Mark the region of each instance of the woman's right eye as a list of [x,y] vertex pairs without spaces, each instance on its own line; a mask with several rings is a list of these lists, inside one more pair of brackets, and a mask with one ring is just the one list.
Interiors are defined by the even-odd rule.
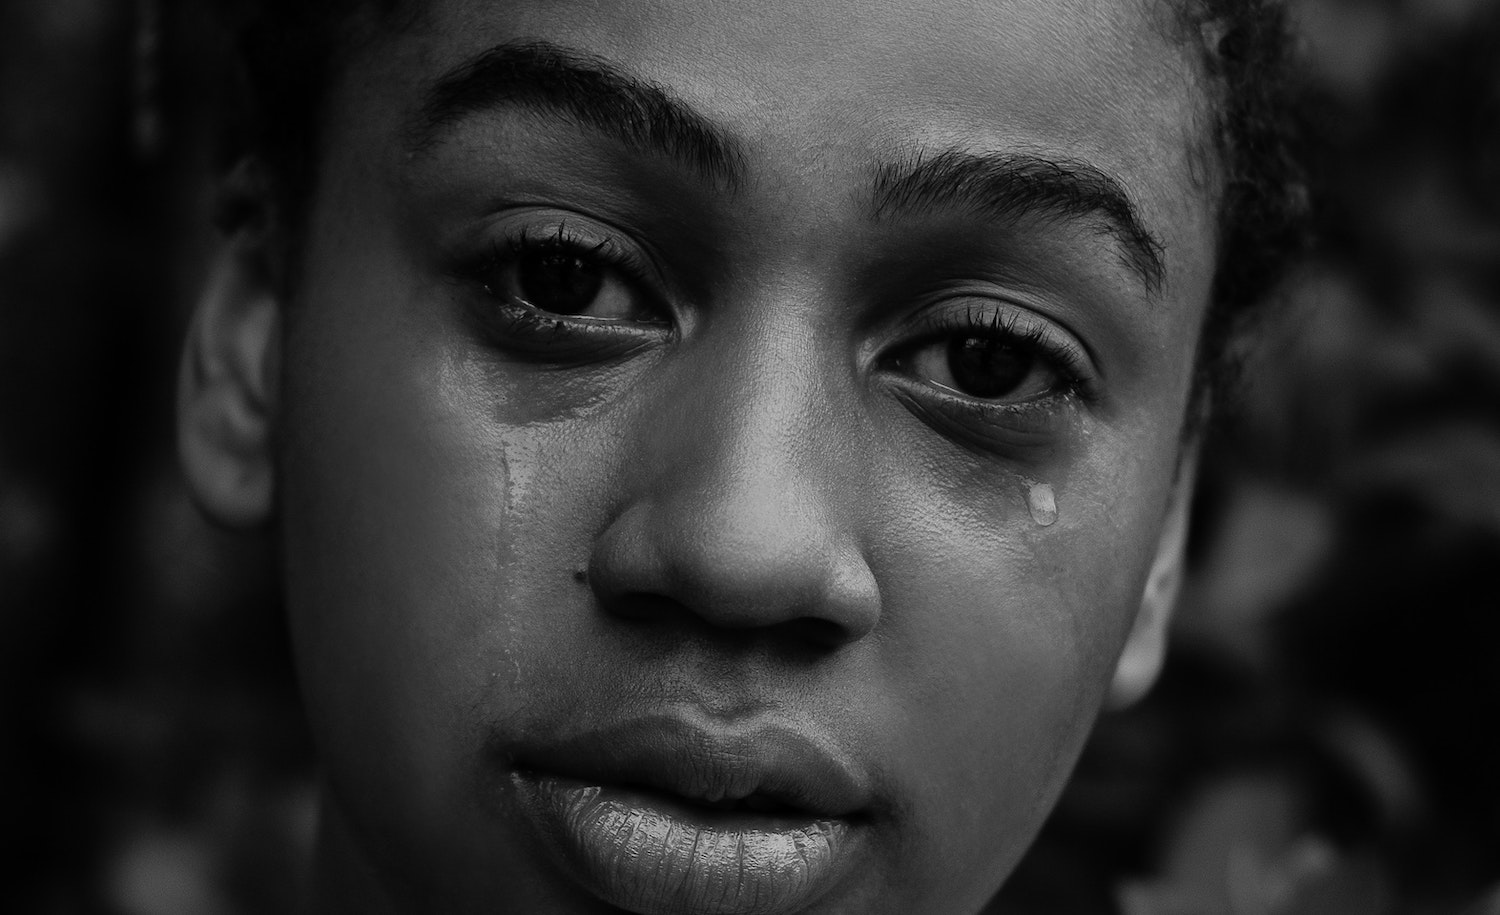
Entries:
[[468,312],[489,344],[524,359],[566,365],[581,365],[613,358],[674,337],[674,316],[653,263],[634,244],[598,229],[581,230],[570,224],[554,224],[542,234],[524,231],[492,244],[481,260],[459,267],[464,286],[481,294],[469,297]]
[[575,241],[560,233],[537,243],[523,237],[484,269],[482,278],[487,292],[507,303],[518,304],[548,315],[587,321],[656,324],[664,323],[658,306],[612,252],[609,241],[592,245]]

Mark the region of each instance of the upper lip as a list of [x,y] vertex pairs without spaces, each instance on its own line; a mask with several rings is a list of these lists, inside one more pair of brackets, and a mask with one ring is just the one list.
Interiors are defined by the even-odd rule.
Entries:
[[831,742],[786,725],[773,722],[751,722],[726,725],[702,720],[686,712],[629,718],[520,749],[514,756],[515,769],[562,776],[601,785],[645,788],[678,796],[686,801],[709,804],[753,798],[771,802],[819,817],[846,817],[866,807],[871,797],[867,782]]

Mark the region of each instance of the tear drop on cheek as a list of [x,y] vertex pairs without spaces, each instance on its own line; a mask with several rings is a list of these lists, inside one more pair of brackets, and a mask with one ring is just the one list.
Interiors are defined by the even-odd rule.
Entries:
[[1058,515],[1053,488],[1050,484],[1039,483],[1030,485],[1027,497],[1027,501],[1031,516],[1038,525],[1049,526],[1057,520]]

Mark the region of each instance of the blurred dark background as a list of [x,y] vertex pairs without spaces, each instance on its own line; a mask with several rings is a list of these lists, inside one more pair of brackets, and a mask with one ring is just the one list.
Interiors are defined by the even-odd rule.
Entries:
[[[1197,513],[1194,569],[1163,683],[1141,706],[1105,717],[1058,812],[994,912],[1140,915],[1497,915],[1500,911],[1500,0],[1294,0],[1310,66],[1309,107],[1319,244],[1263,335],[1245,350],[1244,404],[1214,431]],[[0,837],[9,874],[0,886],[0,910],[17,912],[234,915],[292,910],[315,819],[313,765],[297,702],[266,542],[210,529],[191,507],[174,465],[172,418],[176,351],[213,245],[211,179],[217,165],[216,117],[231,40],[210,3],[185,0],[8,0],[0,5],[0,678]]]

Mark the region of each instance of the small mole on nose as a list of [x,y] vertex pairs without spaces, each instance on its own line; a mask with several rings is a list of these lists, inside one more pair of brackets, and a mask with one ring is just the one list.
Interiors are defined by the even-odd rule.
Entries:
[[1058,515],[1053,488],[1050,484],[1039,483],[1031,485],[1027,497],[1028,505],[1033,521],[1042,526],[1052,525],[1057,519]]

